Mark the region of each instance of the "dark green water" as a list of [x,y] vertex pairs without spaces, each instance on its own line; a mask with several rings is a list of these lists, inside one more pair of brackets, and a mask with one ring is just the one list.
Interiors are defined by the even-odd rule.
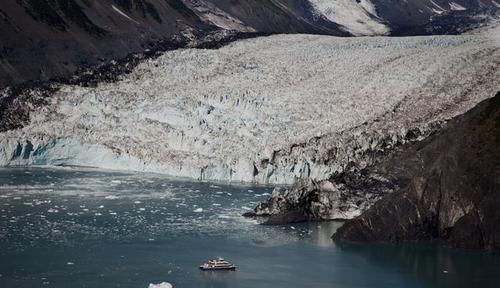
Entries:
[[[151,283],[170,282],[176,287],[414,287],[500,287],[500,255],[478,252],[446,249],[435,245],[397,245],[337,246],[329,240],[339,223],[332,223],[279,226],[262,226],[239,215],[265,198],[272,191],[272,187],[251,187],[183,181],[155,175],[64,169],[0,169],[0,288],[19,287],[122,287],[145,288]],[[239,271],[213,273],[199,271],[198,267],[204,260],[222,255],[240,267]]]

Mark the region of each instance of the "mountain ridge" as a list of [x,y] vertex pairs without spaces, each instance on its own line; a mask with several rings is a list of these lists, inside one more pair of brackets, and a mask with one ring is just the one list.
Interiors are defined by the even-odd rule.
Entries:
[[[199,1],[195,0],[6,0],[0,3],[0,80],[0,87],[17,84],[32,80],[47,80],[60,77],[70,77],[74,72],[83,67],[95,66],[107,61],[121,59],[131,54],[156,49],[159,42],[176,39],[195,40],[219,30],[256,33],[306,33],[342,36],[357,35],[383,35],[456,34],[485,23],[498,16],[498,3],[493,0],[445,0],[407,1],[405,5],[389,0],[310,0],[249,0],[245,1],[223,0]],[[422,11],[410,15],[407,11]]]

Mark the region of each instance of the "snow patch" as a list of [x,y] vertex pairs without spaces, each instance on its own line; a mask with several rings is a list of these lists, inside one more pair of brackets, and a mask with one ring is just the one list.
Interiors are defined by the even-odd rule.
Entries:
[[208,1],[189,1],[189,0],[184,2],[190,8],[202,19],[213,24],[214,25],[227,30],[235,30],[243,32],[256,32],[256,30],[246,25],[241,21],[225,12],[212,3]]
[[449,5],[451,10],[456,11],[462,11],[467,10],[466,8],[459,4],[454,2],[450,2]]
[[111,5],[113,10],[122,16],[131,21],[137,24],[139,24],[138,22],[129,16],[118,8],[116,6],[112,5]]
[[440,15],[441,14],[447,11],[446,9],[445,9],[441,6],[432,0],[430,0],[431,4],[435,7],[430,7],[431,10],[435,13]]
[[329,20],[345,27],[347,31],[355,35],[387,35],[390,31],[388,26],[382,23],[382,21],[377,15],[374,4],[368,0],[362,0],[358,1],[350,0],[309,0],[312,6]]

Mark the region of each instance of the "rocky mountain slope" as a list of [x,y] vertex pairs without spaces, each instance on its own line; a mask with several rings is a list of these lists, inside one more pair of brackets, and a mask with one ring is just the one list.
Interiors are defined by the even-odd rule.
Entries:
[[66,77],[81,67],[100,64],[111,59],[118,59],[134,52],[141,52],[147,50],[164,50],[164,42],[173,43],[174,48],[188,46],[212,32],[224,29],[245,32],[298,33],[315,33],[345,35],[335,24],[325,20],[312,23],[310,11],[297,6],[296,1],[262,1],[258,0],[230,1],[215,0],[209,1],[165,0],[5,0],[0,3],[0,87],[30,80],[45,80],[55,77]]
[[0,2],[0,87],[22,83],[28,80],[46,80],[59,77],[67,77],[80,68],[102,64],[114,59],[120,59],[130,54],[149,50],[158,51],[195,45],[201,39],[217,31],[228,30],[246,33],[307,33],[337,35],[371,35],[394,34],[400,35],[456,33],[499,16],[499,0],[412,0],[408,1],[386,0],[209,0],[202,1],[196,0],[5,0]]
[[500,249],[500,243],[500,189],[500,91],[494,98],[485,101],[469,112],[450,121],[443,130],[422,142],[405,147],[391,157],[388,173],[398,178],[406,185],[381,200],[360,216],[345,223],[334,235],[334,239],[361,242],[418,240],[441,239],[455,246],[473,248]]
[[466,111],[495,92],[500,85],[500,60],[499,29],[493,29],[477,34],[456,36],[348,38],[305,35],[279,35],[239,41],[217,50],[186,49],[168,52],[157,58],[145,61],[115,82],[99,84],[95,87],[81,87],[77,85],[61,85],[45,96],[33,92],[26,102],[17,103],[31,115],[22,127],[0,133],[0,165],[78,165],[157,172],[200,179],[292,184],[297,178],[328,179],[350,171],[358,171],[372,164],[378,156],[401,144],[423,138],[438,129],[443,122]]

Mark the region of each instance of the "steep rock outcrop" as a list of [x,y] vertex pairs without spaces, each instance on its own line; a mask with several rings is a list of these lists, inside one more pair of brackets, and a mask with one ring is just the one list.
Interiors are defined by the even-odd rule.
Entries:
[[443,130],[420,143],[411,145],[396,153],[390,161],[398,171],[396,175],[406,179],[407,185],[382,199],[360,216],[345,223],[334,235],[333,239],[360,242],[367,242],[441,239],[454,246],[473,248],[500,249],[500,243],[500,142],[500,92],[494,98],[485,101],[469,112],[450,121]]
[[374,177],[359,177],[355,180],[343,175],[345,182],[324,180],[318,182],[308,179],[299,180],[290,188],[276,187],[268,201],[259,204],[252,212],[247,212],[242,216],[249,217],[263,217],[263,224],[278,224],[313,221],[351,219],[359,215],[387,193],[391,192],[394,188],[392,183],[386,179],[372,175]]

